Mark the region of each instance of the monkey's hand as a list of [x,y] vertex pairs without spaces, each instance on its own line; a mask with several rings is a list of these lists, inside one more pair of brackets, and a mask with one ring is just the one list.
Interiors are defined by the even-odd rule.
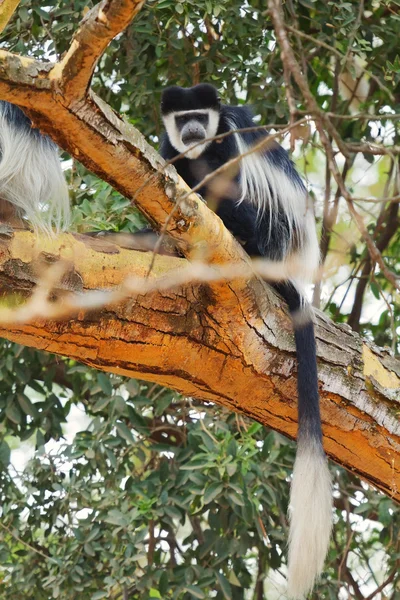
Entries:
[[[146,252],[147,251],[155,251],[159,237],[159,234],[150,228],[146,227],[134,233],[110,231],[97,231],[85,232],[85,235],[98,239],[103,239],[108,242],[113,243],[123,248]],[[166,235],[163,240],[161,245],[158,249],[158,254],[176,256],[180,256],[173,241],[170,237]]]
[[0,236],[10,237],[11,238],[13,236],[14,230],[11,226],[5,223],[0,223]]

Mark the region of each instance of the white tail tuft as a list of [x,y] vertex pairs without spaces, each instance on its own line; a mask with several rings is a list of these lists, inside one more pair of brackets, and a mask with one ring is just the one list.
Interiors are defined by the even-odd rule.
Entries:
[[291,489],[289,513],[290,525],[288,563],[288,596],[294,600],[302,600],[312,588],[316,580],[322,571],[325,558],[329,545],[332,523],[332,485],[326,457],[318,440],[307,437],[299,439]]
[[57,232],[68,227],[70,216],[70,210],[68,190],[59,159],[57,148],[49,139],[32,132],[28,129],[14,126],[4,114],[0,114],[0,197],[13,205],[20,214],[25,215],[35,230],[39,230],[51,234],[53,226]]

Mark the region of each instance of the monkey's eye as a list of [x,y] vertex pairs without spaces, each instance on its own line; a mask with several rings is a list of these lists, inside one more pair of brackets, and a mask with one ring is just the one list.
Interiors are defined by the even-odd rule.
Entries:
[[187,123],[191,121],[195,121],[206,127],[208,124],[209,119],[208,114],[191,112],[187,114],[179,115],[175,116],[175,121],[178,128],[181,129]]
[[196,114],[195,120],[201,124],[205,127],[209,124],[208,123],[209,119],[208,114]]
[[191,118],[187,115],[178,115],[180,116],[175,116],[175,120],[176,124],[180,130],[190,119]]

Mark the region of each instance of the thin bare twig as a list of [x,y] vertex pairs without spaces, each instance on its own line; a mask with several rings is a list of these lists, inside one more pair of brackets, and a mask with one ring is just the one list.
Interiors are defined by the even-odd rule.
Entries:
[[[286,132],[288,126],[284,124],[278,124],[274,123],[272,124],[257,126],[253,126],[244,128],[232,129],[228,131],[202,140],[192,145],[172,158],[166,161],[163,168],[164,171],[168,166],[173,165],[188,154],[190,152],[197,147],[210,142],[219,142],[228,137],[234,134],[240,133],[246,133],[260,131],[265,131],[268,133],[270,129],[285,130],[281,131],[282,135]],[[136,196],[141,192],[158,176],[157,171],[151,175],[149,177],[138,189],[133,200],[135,200]],[[308,122],[308,117],[305,117],[298,120],[293,126],[299,126]]]
[[[168,215],[160,232],[159,238],[153,251],[153,256],[148,270],[147,277],[151,274],[152,270],[168,229],[168,225],[182,202],[186,200],[190,194],[199,191],[205,185],[214,178],[224,173],[231,171],[231,169],[236,168],[243,158],[254,153],[265,150],[278,137],[298,126],[304,123],[308,119],[301,119],[296,122],[292,123],[275,133],[267,135],[259,142],[251,147],[247,152],[240,154],[226,162],[221,166],[205,176],[202,180],[187,193],[179,197],[174,206]],[[187,150],[170,161],[170,164],[188,152]],[[220,135],[225,136],[234,134],[235,130]],[[220,136],[216,136],[218,139]]]
[[[395,578],[398,572],[398,569],[399,563],[395,568],[383,582],[369,595],[364,599],[367,600],[373,600],[374,597],[382,591],[383,591],[385,587],[391,583]],[[400,563],[400,560],[396,562]]]
[[362,153],[366,153],[374,155],[396,155],[400,154],[400,146],[396,145],[388,146],[384,146],[380,144],[371,142],[351,143],[345,142],[347,149],[351,152]]
[[[393,285],[396,289],[400,290],[400,286],[397,276],[389,270],[369,233],[362,217],[355,209],[352,198],[345,185],[340,174],[335,158],[333,150],[328,138],[326,131],[338,142],[335,136],[337,132],[333,136],[331,125],[329,120],[327,121],[326,114],[320,110],[314,97],[311,92],[298,64],[288,39],[283,18],[282,7],[279,0],[268,0],[269,11],[273,22],[277,40],[281,48],[282,60],[286,63],[302,93],[309,110],[314,113],[316,126],[326,153],[332,173],[343,197],[346,201],[350,212],[366,244],[372,260],[378,264],[383,274]],[[344,153],[342,150],[343,143],[337,145],[345,157],[348,153]]]
[[363,202],[377,204],[382,204],[389,203],[387,204],[399,203],[400,201],[400,195],[394,195],[396,196],[387,197],[375,198],[365,197],[367,198],[352,196],[353,203],[354,202],[362,203]]
[[265,259],[256,259],[240,264],[230,263],[223,265],[213,266],[200,262],[193,262],[184,267],[178,267],[170,271],[166,276],[162,275],[150,278],[138,277],[127,277],[121,285],[111,290],[93,290],[78,294],[65,292],[59,300],[50,299],[51,292],[55,292],[61,287],[59,283],[61,278],[69,266],[67,262],[59,261],[56,265],[52,265],[32,295],[24,305],[14,308],[6,307],[0,308],[0,323],[27,323],[39,318],[52,319],[59,319],[76,315],[80,310],[88,311],[119,303],[129,297],[149,294],[158,291],[164,291],[190,284],[207,283],[222,281],[231,281],[235,279],[249,279],[257,275],[268,281],[282,281],[301,275],[301,266],[296,258],[285,261],[277,262]]
[[[339,114],[330,111],[325,114],[330,117],[337,119],[344,120],[368,120],[372,121],[389,120],[396,120],[400,119],[400,113],[382,113],[375,115],[367,113],[357,113],[350,115],[346,114],[346,115]],[[308,112],[304,111],[298,111],[298,114],[308,114]]]
[[17,541],[30,550],[39,555],[43,558],[47,560],[58,564],[56,560],[41,550],[32,545],[24,540],[19,536],[11,529],[5,525],[0,521],[0,528],[6,532]]
[[[332,54],[338,57],[341,61],[345,61],[345,56],[333,46],[326,43],[321,40],[315,38],[291,26],[286,23],[285,28],[289,31],[312,42],[317,45],[326,49]],[[378,77],[366,69],[361,66],[359,68],[375,81],[380,88],[387,93],[391,100],[394,101],[393,92],[383,84]]]

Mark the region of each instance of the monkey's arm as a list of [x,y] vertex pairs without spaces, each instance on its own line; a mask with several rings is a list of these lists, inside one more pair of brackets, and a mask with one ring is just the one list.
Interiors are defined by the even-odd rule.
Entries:
[[253,206],[246,202],[244,202],[238,205],[235,201],[229,198],[224,198],[219,200],[215,210],[216,214],[221,218],[225,226],[243,246],[247,253],[251,256],[260,256],[260,251],[258,245],[256,227],[257,211]]
[[133,233],[126,232],[106,231],[95,231],[85,232],[85,235],[98,239],[104,239],[110,243],[114,243],[123,248],[140,251],[147,252],[157,251],[160,255],[181,256],[177,249],[174,241],[167,235],[164,236],[161,244],[158,248],[159,235],[149,227],[146,227]]

